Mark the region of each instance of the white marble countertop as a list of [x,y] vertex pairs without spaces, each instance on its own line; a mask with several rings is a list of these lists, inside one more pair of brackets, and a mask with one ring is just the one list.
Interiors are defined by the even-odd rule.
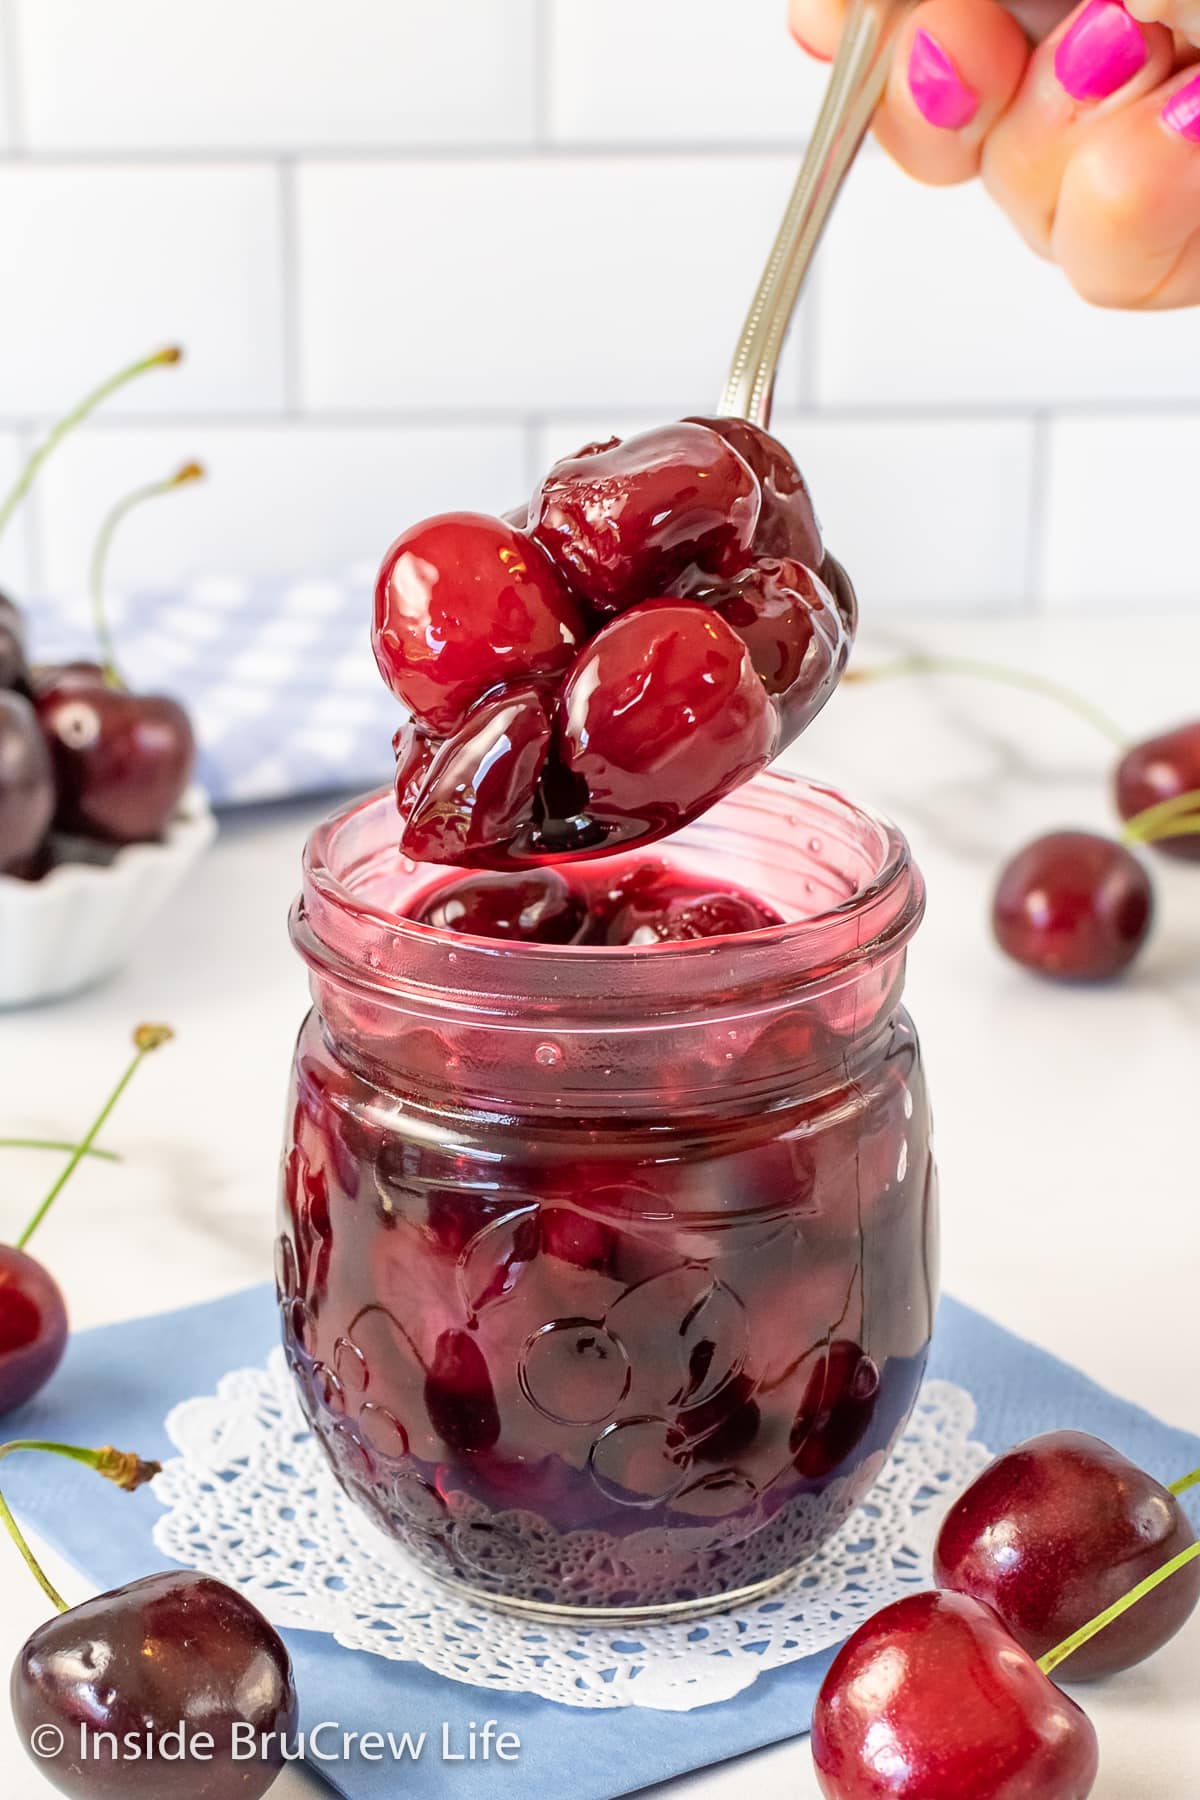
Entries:
[[[1195,1317],[1200,1278],[1195,1129],[1200,1033],[1200,869],[1155,861],[1161,920],[1152,946],[1120,987],[1083,991],[1054,989],[1006,963],[992,946],[986,922],[991,880],[1001,857],[1038,830],[1060,824],[1105,825],[1109,746],[1081,723],[1041,700],[968,680],[905,680],[845,691],[789,760],[892,813],[908,833],[929,885],[929,914],[912,952],[908,998],[925,1042],[937,1119],[943,1197],[944,1287],[1174,1423],[1200,1433]],[[284,929],[304,833],[325,805],[299,804],[228,818],[217,847],[131,966],[100,989],[57,1006],[0,1017],[0,1130],[66,1136],[82,1131],[122,1063],[131,1026],[145,1017],[171,1020],[179,1040],[144,1069],[106,1135],[125,1163],[89,1166],[37,1241],[81,1327],[217,1296],[268,1274],[283,1088],[306,989]],[[994,657],[1068,679],[1140,734],[1195,715],[1200,619],[1139,620],[1136,606],[1123,618],[945,622],[875,631],[855,658],[861,666],[899,646]],[[1200,1786],[1199,1618],[1156,1662],[1088,1695],[1103,1747],[1097,1800],[1190,1800]],[[731,1800],[752,1780],[764,1800],[810,1800],[817,1792],[804,1739],[657,1789],[663,1800]],[[0,1660],[5,1666],[45,1608],[17,1558],[0,1548]],[[0,1230],[15,1233],[47,1178],[45,1157],[5,1151]],[[0,1789],[7,1800],[41,1800],[51,1791],[23,1754],[0,1706]],[[325,1789],[291,1769],[272,1792],[287,1800]],[[69,1596],[84,1597],[80,1576],[49,1559]]]

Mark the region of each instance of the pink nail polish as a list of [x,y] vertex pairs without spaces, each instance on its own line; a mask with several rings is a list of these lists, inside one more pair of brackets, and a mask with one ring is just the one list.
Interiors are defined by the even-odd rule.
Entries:
[[979,97],[961,78],[950,57],[926,31],[919,29],[915,34],[908,67],[908,81],[915,104],[927,122],[940,129],[958,130],[970,123],[978,111]]
[[1135,76],[1146,62],[1147,48],[1142,31],[1118,0],[1091,0],[1058,45],[1054,63],[1056,76],[1067,93],[1077,101],[1100,101],[1110,96]]
[[1196,77],[1177,90],[1162,110],[1161,116],[1168,127],[1189,141],[1200,143],[1200,75]]

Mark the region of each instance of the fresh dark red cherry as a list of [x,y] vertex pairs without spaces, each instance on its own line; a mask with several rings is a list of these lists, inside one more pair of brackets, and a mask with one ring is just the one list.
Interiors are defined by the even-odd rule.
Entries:
[[150,841],[161,837],[176,810],[191,777],[195,758],[195,740],[189,717],[180,703],[166,696],[135,694],[122,688],[92,683],[86,675],[71,671],[63,679],[39,684],[36,700],[38,716],[53,757],[58,789],[57,825],[65,832],[79,832],[118,844]]
[[62,1292],[48,1270],[25,1249],[94,1141],[97,1133],[145,1056],[171,1038],[170,1028],[160,1025],[140,1025],[134,1033],[135,1054],[91,1127],[69,1157],[15,1245],[0,1244],[0,1416],[7,1415],[34,1397],[53,1375],[62,1358],[68,1338],[68,1319]]
[[556,463],[534,497],[530,513],[532,533],[556,561],[567,580],[597,608],[613,612],[663,593],[677,574],[689,565],[714,574],[731,572],[747,560],[760,510],[760,487],[750,467],[729,443],[706,426],[685,421],[585,451]]
[[[1200,789],[1200,720],[1192,721],[1138,744],[1126,752],[1117,766],[1115,781],[1117,810],[1125,821],[1151,806]],[[1170,856],[1188,860],[1200,860],[1200,834],[1156,835],[1152,847]]]
[[490,1450],[500,1437],[501,1424],[491,1377],[484,1357],[474,1337],[466,1329],[447,1329],[439,1335],[425,1380],[425,1404],[434,1430],[451,1449],[469,1453]]
[[[284,1742],[294,1743],[298,1722],[298,1703],[289,1653],[276,1630],[247,1599],[221,1582],[196,1571],[176,1570],[139,1579],[66,1611],[35,1630],[18,1654],[10,1684],[16,1729],[44,1775],[60,1792],[86,1800],[160,1800],[168,1793],[186,1795],[187,1800],[256,1800],[272,1786],[284,1762]],[[99,1731],[160,1744],[162,1733],[182,1726],[193,1747],[202,1732],[212,1741],[211,1761],[201,1753],[178,1761],[107,1757],[91,1748]],[[64,1750],[53,1758],[36,1755],[37,1729],[49,1726],[63,1732]],[[264,1756],[245,1754],[246,1744],[267,1746]],[[92,1741],[83,1755],[81,1729],[86,1725]]]
[[540,546],[505,522],[482,514],[448,513],[429,519],[400,535],[386,554],[376,583],[373,642],[377,662],[386,684],[409,708],[417,723],[440,736],[461,727],[472,704],[501,684],[562,672],[587,633],[578,606]]
[[42,847],[54,815],[56,801],[52,762],[33,707],[21,693],[0,691],[0,872],[21,873],[27,871]]
[[55,1373],[64,1353],[68,1337],[68,1319],[62,1293],[52,1276],[36,1259],[14,1246],[0,1244],[0,1418],[32,1399]]
[[819,526],[806,483],[789,451],[778,439],[750,421],[731,417],[710,417],[691,420],[718,433],[747,462],[759,480],[762,496],[760,513],[751,548],[756,557],[791,558],[815,570],[820,568],[824,554]]
[[26,657],[24,623],[21,612],[8,597],[0,592],[0,690],[16,689],[23,692],[28,691],[29,671]]
[[664,835],[709,807],[768,763],[779,741],[778,719],[746,649],[732,628],[707,608],[695,603],[662,601],[638,605],[602,629],[577,658],[564,685],[559,714],[560,755],[565,766],[587,790],[586,814],[605,829],[610,845]]
[[471,866],[527,856],[535,846],[535,804],[538,786],[551,745],[552,731],[542,692],[527,686],[513,688],[475,708],[456,735],[432,746],[413,725],[402,729],[397,767],[397,800],[403,821],[400,846],[412,859]]
[[1082,831],[1057,831],[1034,840],[1010,861],[1000,876],[993,903],[993,927],[998,943],[1013,959],[1042,974],[1060,979],[1095,980],[1116,976],[1132,961],[1148,935],[1153,913],[1153,895],[1149,878],[1134,854],[1113,839]]
[[509,874],[496,873],[468,876],[441,886],[416,916],[420,922],[442,929],[517,942],[565,944],[577,940],[588,914],[584,896],[552,868]]
[[[934,1567],[936,1582],[991,1605],[1023,1648],[1037,1659],[1053,1649],[1196,1540],[1194,1531],[1174,1494],[1102,1440],[1076,1431],[1056,1431],[1028,1440],[993,1461],[960,1497],[947,1516],[937,1540]],[[1200,1562],[1193,1561],[1072,1654],[1067,1670],[1072,1681],[1109,1675],[1146,1659],[1178,1632],[1200,1601]]]
[[990,1608],[959,1594],[929,1592],[910,1595],[882,1609],[853,1633],[828,1670],[814,1707],[811,1743],[818,1784],[828,1800],[1086,1800],[1098,1773],[1098,1743],[1088,1716],[1045,1676]]

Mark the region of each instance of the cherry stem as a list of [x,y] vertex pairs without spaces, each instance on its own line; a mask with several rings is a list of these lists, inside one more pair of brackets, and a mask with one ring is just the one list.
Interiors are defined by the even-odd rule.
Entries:
[[[0,1137],[0,1149],[5,1148],[40,1150],[58,1152],[72,1152],[79,1147],[71,1141],[46,1139],[31,1137]],[[84,1152],[88,1156],[115,1164],[121,1160],[119,1153],[96,1147],[88,1147]]]
[[1174,1574],[1200,1555],[1200,1540],[1191,1545],[1137,1585],[1111,1606],[1038,1660],[1039,1667],[1047,1676],[1066,1659]]
[[182,360],[183,352],[178,346],[168,346],[127,366],[86,395],[77,405],[53,426],[42,443],[35,448],[15,482],[0,505],[0,537],[31,487],[43,464],[62,440],[67,435],[109,397],[130,382],[156,368],[174,365]]
[[[127,1491],[133,1491],[155,1477],[161,1470],[160,1463],[144,1461],[132,1453],[119,1451],[110,1446],[94,1449],[41,1440],[16,1440],[0,1447],[0,1459],[15,1452],[26,1451],[54,1454],[84,1465]],[[4,1498],[0,1492],[0,1519],[44,1593],[59,1613],[65,1613],[69,1606],[49,1580],[16,1522]]]
[[90,565],[90,588],[94,630],[100,650],[106,685],[119,690],[123,685],[116,666],[115,648],[104,601],[106,567],[113,537],[118,527],[129,513],[144,503],[204,477],[205,471],[199,463],[193,461],[182,466],[170,477],[141,486],[117,502],[103,520],[95,542]]
[[1131,843],[1150,843],[1175,836],[1200,832],[1200,789],[1194,789],[1148,807],[1133,815],[1126,821],[1123,833],[1124,841]]
[[135,1053],[84,1138],[75,1145],[70,1158],[16,1243],[16,1248],[24,1250],[83,1157],[90,1151],[96,1138],[145,1056],[173,1037],[170,1027],[163,1025],[140,1025],[133,1035]]
[[977,659],[914,653],[863,669],[849,669],[842,682],[867,682],[899,676],[922,674],[947,674],[987,680],[1020,689],[1057,702],[1121,747],[1127,744],[1128,736],[1114,720],[1072,689],[1054,680],[1026,671]]
[[1168,1491],[1173,1495],[1178,1496],[1188,1491],[1192,1488],[1200,1484],[1200,1467],[1169,1485]]

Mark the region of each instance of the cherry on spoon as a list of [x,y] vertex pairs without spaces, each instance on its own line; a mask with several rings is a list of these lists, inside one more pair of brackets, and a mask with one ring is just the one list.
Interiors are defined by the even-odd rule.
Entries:
[[14,1246],[0,1244],[0,1418],[31,1399],[54,1374],[65,1350],[68,1336],[68,1315],[60,1288],[44,1265],[27,1253],[27,1246],[84,1156],[92,1152],[96,1139],[145,1056],[172,1038],[169,1026],[143,1024],[134,1033],[135,1053],[83,1139],[74,1146],[67,1162]]
[[[276,1630],[248,1600],[227,1585],[194,1570],[174,1570],[145,1577],[70,1608],[45,1575],[0,1495],[0,1518],[57,1614],[29,1636],[17,1656],[9,1688],[17,1734],[47,1780],[74,1800],[157,1800],[177,1788],[193,1800],[256,1800],[272,1786],[284,1761],[284,1744],[296,1734],[298,1704],[290,1657]],[[0,1447],[0,1458],[16,1451],[37,1451],[67,1457],[131,1492],[154,1478],[160,1467],[124,1452],[37,1441],[19,1441]],[[141,1757],[104,1755],[95,1740],[101,1732],[143,1746]],[[61,1749],[46,1756],[47,1731],[60,1733]],[[178,1759],[170,1733],[183,1733]]]

